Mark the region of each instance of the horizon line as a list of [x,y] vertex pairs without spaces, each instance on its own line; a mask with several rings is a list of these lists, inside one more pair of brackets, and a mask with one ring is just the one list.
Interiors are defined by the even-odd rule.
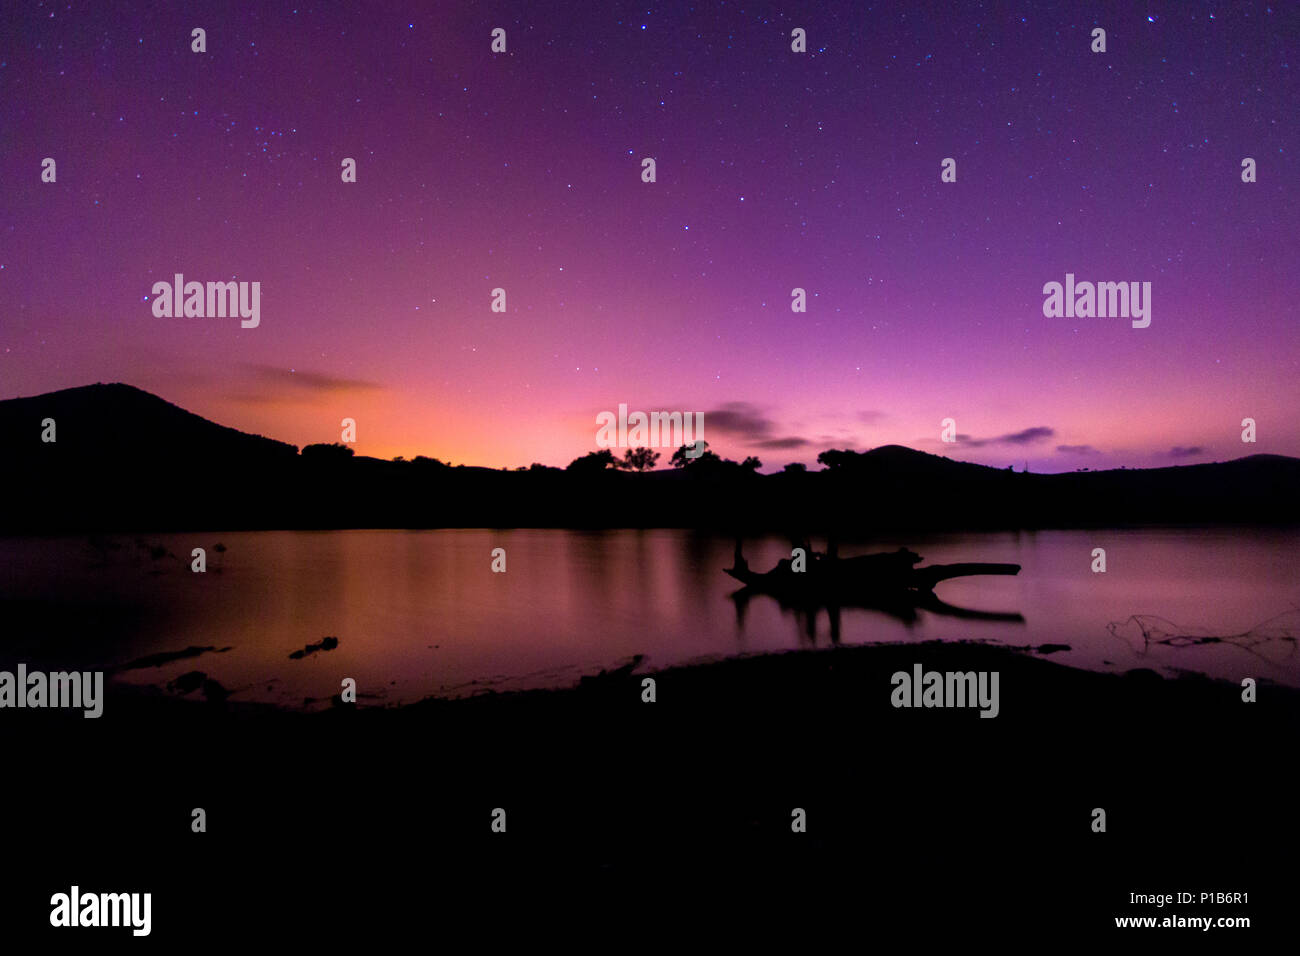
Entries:
[[[827,446],[819,452],[844,451],[861,454],[892,447],[951,462],[999,471],[1045,475],[1089,473],[1102,473],[1112,471],[1150,471],[1234,462],[1256,457],[1292,458],[1296,457],[1272,452],[1257,452],[1232,458],[1182,464],[1174,463],[1149,466],[1119,465],[1103,468],[1084,467],[1054,471],[1029,472],[1027,459],[1021,456],[1022,470],[1015,471],[1013,463],[1005,467],[950,457],[894,441],[862,448]],[[97,388],[120,388],[129,389],[174,407],[212,425],[252,437],[294,448],[298,456],[304,448],[314,445],[341,445],[351,447],[350,442],[309,442],[303,445],[218,422],[144,388],[124,381],[105,382],[100,381],[56,389],[31,395],[20,395],[0,400],[0,404],[11,401],[33,400],[66,392]],[[521,465],[454,464],[432,455],[418,453],[411,457],[404,455],[385,457],[361,453],[353,449],[353,457],[398,464],[408,463],[417,458],[431,459],[452,468],[476,468],[493,471],[527,471],[534,465],[563,472],[568,465],[547,465],[537,462]],[[627,445],[628,449],[644,447],[662,453],[682,447]],[[770,475],[783,473],[788,464],[803,464],[795,460],[770,471],[755,472]],[[602,450],[615,450],[596,448],[579,453],[570,462]],[[676,471],[672,467],[649,469],[646,473]],[[808,466],[808,474],[831,470],[828,466],[815,470]],[[950,444],[960,447],[966,443],[955,441]]]

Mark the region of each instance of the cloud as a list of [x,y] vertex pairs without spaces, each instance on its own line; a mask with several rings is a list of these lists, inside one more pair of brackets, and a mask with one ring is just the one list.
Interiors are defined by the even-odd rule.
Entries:
[[887,417],[883,411],[875,410],[864,410],[857,413],[857,419],[862,422],[869,425],[877,425]]
[[975,439],[967,435],[957,435],[958,441],[971,447],[982,447],[990,445],[1004,444],[1024,446],[1047,440],[1056,434],[1054,429],[1044,426],[1035,426],[1019,431],[985,439]]
[[758,406],[747,402],[736,401],[724,403],[718,408],[704,413],[705,429],[736,437],[748,443],[756,443],[769,440],[775,424],[773,420],[763,415]]
[[1034,443],[1045,440],[1056,435],[1053,428],[1042,426],[1036,426],[1017,432],[1004,435],[994,440],[995,442],[1021,445]]
[[378,383],[271,365],[246,363],[243,367],[256,381],[267,387],[283,386],[287,385],[318,393],[331,393],[378,390],[385,387]]
[[1056,451],[1065,454],[1091,455],[1100,453],[1098,449],[1088,444],[1074,445],[1063,445],[1056,446]]
[[[789,450],[805,448],[815,444],[812,440],[796,435],[781,436],[776,432],[777,424],[775,420],[767,416],[759,405],[744,401],[732,401],[723,403],[711,410],[703,412],[705,436],[718,435],[733,439],[744,445],[766,450]],[[661,407],[668,408],[681,406],[666,405]]]
[[1174,446],[1168,453],[1171,457],[1178,458],[1191,457],[1200,455],[1204,453],[1204,448],[1201,446]]
[[835,435],[825,434],[817,436],[816,441],[826,448],[845,449],[854,449],[863,445],[856,436],[842,432]]

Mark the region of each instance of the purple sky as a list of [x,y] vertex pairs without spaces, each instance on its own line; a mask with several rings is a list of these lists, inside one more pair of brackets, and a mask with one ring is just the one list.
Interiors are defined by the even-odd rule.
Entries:
[[[709,444],[727,457],[760,456],[766,471],[834,447],[864,448],[894,442],[967,460],[1050,471],[1222,460],[1260,451],[1300,456],[1300,376],[1296,56],[1300,25],[1297,4],[1200,3],[948,4],[524,3],[426,5],[188,4],[185,12],[39,3],[0,13],[0,399],[100,381],[127,381],[219,422],[300,444],[339,440],[341,418],[357,419],[357,452],[489,465],[562,464],[593,448],[599,411],[704,411]],[[260,281],[261,325],[243,330],[237,318],[155,318],[150,289],[179,271],[188,279]],[[1045,318],[1043,286],[1069,272],[1079,280],[1151,282],[1151,327],[1134,330],[1127,318]],[[954,418],[960,443],[939,442],[942,419]],[[507,54],[489,51],[493,27],[507,30]],[[339,181],[343,157],[357,159],[357,183]],[[1257,420],[1258,444],[1240,442],[1244,417]],[[656,158],[657,183],[641,182],[641,158]],[[1242,158],[1257,160],[1258,183],[1241,182]],[[791,312],[792,288],[807,289],[808,312]],[[206,29],[207,53],[190,52],[192,28]],[[793,28],[807,30],[808,53],[790,51]],[[57,183],[40,182],[43,158],[57,160]],[[957,160],[957,182],[940,183],[943,158]],[[1095,26],[1106,29],[1107,53],[1089,51]],[[495,287],[506,289],[507,312],[489,310]]]

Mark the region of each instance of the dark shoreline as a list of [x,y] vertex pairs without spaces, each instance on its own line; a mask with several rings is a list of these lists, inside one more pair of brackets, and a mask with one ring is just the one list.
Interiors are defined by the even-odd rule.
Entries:
[[[573,689],[510,692],[389,707],[337,706],[316,714],[211,704],[110,690],[102,718],[10,710],[8,765],[42,769],[23,789],[40,800],[19,810],[10,800],[10,846],[34,861],[24,911],[39,913],[74,871],[82,885],[153,889],[157,931],[181,939],[233,885],[249,915],[230,939],[261,923],[315,936],[331,931],[331,900],[348,900],[339,928],[356,912],[412,920],[432,904],[442,925],[471,925],[494,905],[662,909],[669,920],[688,899],[727,900],[766,920],[769,895],[780,908],[845,894],[844,919],[924,921],[934,912],[981,927],[992,913],[1017,913],[998,936],[1053,930],[1090,937],[1111,935],[1130,892],[1172,887],[1262,890],[1279,887],[1270,861],[1292,859],[1291,773],[1300,718],[1300,690],[1262,683],[1257,704],[1244,704],[1234,684],[1201,678],[1164,679],[1147,670],[1115,675],[1076,670],[1029,653],[985,644],[928,643],[856,646],[758,655],[655,671],[657,701],[641,702],[641,671],[592,679]],[[973,710],[893,708],[889,675],[917,663],[934,670],[999,670],[1000,716],[984,720]],[[1250,908],[1262,936],[1284,900],[1259,896]],[[1099,806],[1108,813],[1107,833],[1091,832],[1091,812]],[[189,832],[193,807],[207,812],[208,833]],[[490,832],[491,810],[507,810],[507,834]],[[791,832],[792,808],[807,811],[807,833]]]
[[[1139,713],[1169,707],[1207,709],[1226,716],[1241,706],[1269,712],[1300,731],[1300,688],[1259,679],[1256,703],[1244,704],[1238,684],[1190,672],[1169,677],[1142,667],[1119,673],[1095,671],[1059,663],[1049,656],[1069,645],[1019,646],[989,642],[932,640],[912,643],[886,642],[748,653],[657,668],[645,660],[582,677],[574,686],[502,691],[486,688],[471,694],[448,697],[433,695],[399,705],[366,702],[364,686],[360,705],[343,704],[336,696],[331,710],[294,709],[236,699],[204,700],[200,691],[181,696],[150,685],[108,683],[108,698],[118,719],[144,722],[162,716],[187,724],[261,722],[291,724],[298,721],[348,720],[384,733],[450,712],[483,720],[577,716],[590,708],[624,710],[658,705],[699,715],[723,705],[792,711],[853,711],[883,719],[891,715],[889,675],[922,661],[927,669],[1002,672],[1002,694],[1009,702],[994,719],[1004,723],[1033,722],[1054,711],[1085,709],[1090,699],[1106,699],[1112,711]],[[34,720],[59,722],[74,715],[14,709]],[[641,701],[643,677],[657,681],[656,702]],[[1250,676],[1248,663],[1243,662],[1243,676]]]

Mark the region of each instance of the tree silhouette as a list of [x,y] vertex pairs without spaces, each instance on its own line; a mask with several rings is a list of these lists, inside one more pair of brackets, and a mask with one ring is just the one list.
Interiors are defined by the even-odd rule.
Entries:
[[674,468],[682,468],[695,475],[728,479],[738,476],[754,475],[763,464],[756,456],[749,456],[742,462],[726,459],[707,449],[698,457],[688,457],[686,452],[693,447],[685,444],[673,453],[671,461]]
[[623,460],[616,462],[616,467],[627,470],[634,470],[638,472],[642,472],[653,468],[661,456],[659,452],[646,447],[641,447],[634,449],[629,448],[625,450]]
[[830,470],[848,470],[860,464],[865,456],[851,450],[843,450],[829,449],[820,453],[817,458],[818,462]]
[[616,461],[612,452],[608,449],[601,450],[589,453],[574,460],[566,467],[566,471],[575,474],[592,474],[602,472],[616,466]]
[[677,468],[694,467],[702,464],[706,467],[719,464],[723,461],[718,455],[707,449],[697,457],[688,457],[687,452],[693,450],[692,445],[684,445],[675,450],[670,460],[672,467]]

